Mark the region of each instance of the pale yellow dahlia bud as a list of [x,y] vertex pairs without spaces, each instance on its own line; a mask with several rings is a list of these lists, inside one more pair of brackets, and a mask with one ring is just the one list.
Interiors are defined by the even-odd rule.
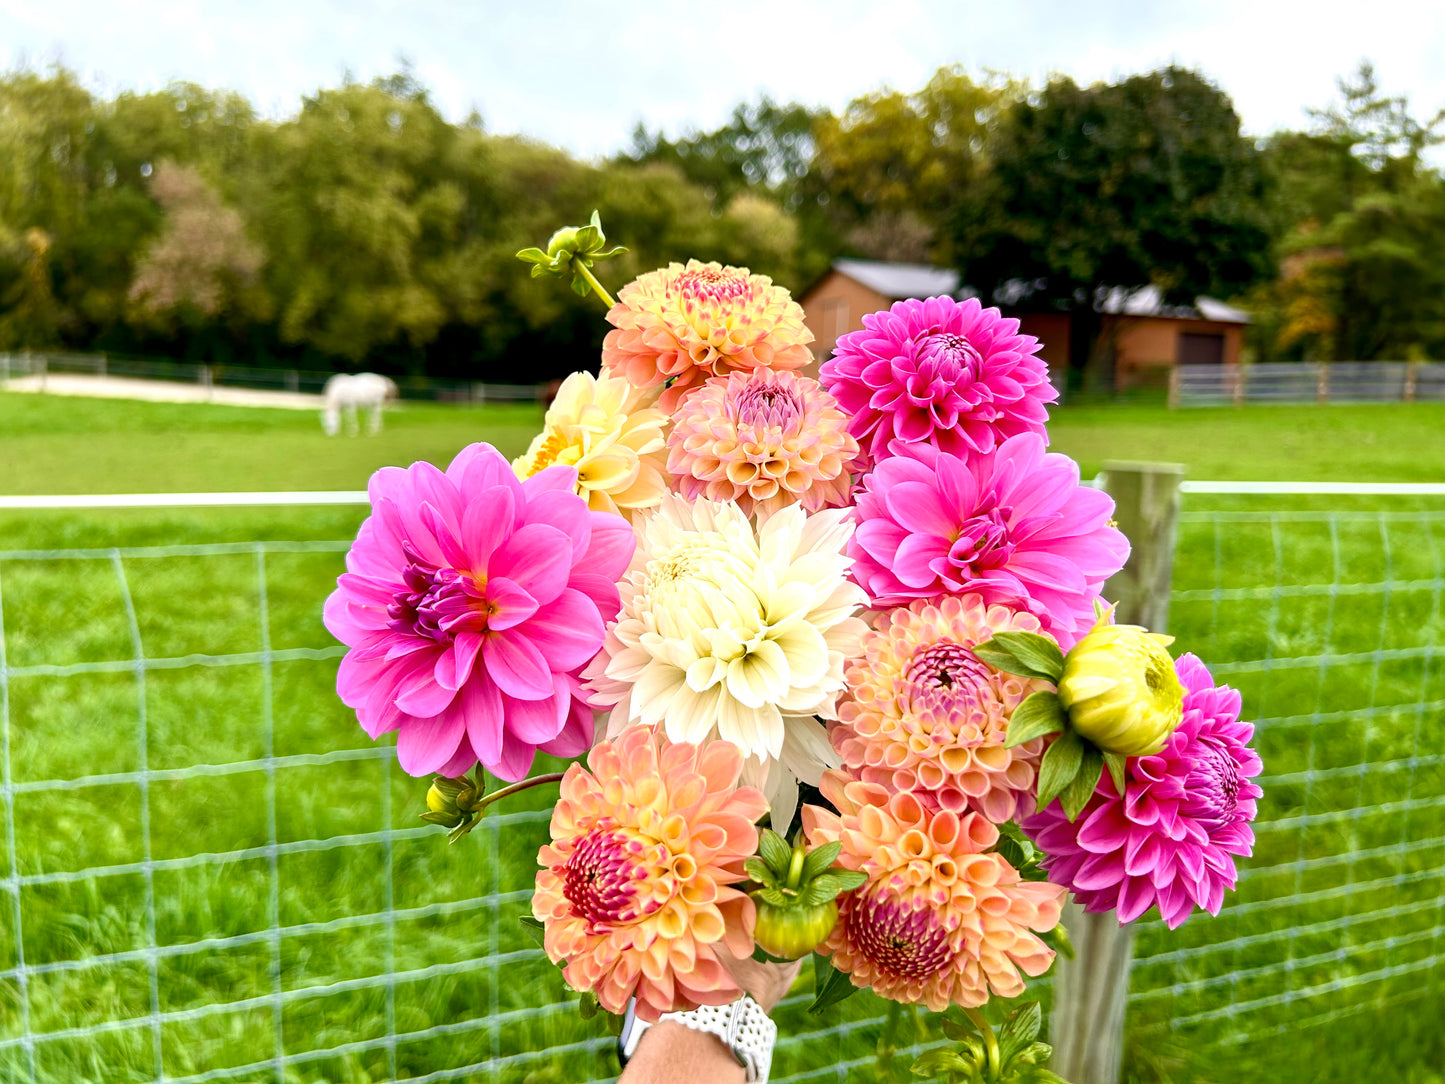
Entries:
[[1068,652],[1058,690],[1059,702],[1068,713],[1071,725],[1081,735],[1105,751],[1135,756],[1157,753],[1182,719],[1183,689],[1166,646],[1173,638],[1148,632],[1139,626],[1099,624]]

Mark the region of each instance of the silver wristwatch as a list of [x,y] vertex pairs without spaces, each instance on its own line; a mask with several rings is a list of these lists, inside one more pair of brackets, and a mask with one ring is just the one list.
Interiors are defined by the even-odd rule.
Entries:
[[[688,1011],[661,1014],[658,1022],[668,1021],[718,1037],[744,1067],[748,1084],[767,1084],[778,1027],[756,1002],[745,996],[726,1006],[704,1006]],[[636,1050],[643,1035],[652,1026],[649,1022],[636,1018],[634,999],[629,1002],[618,1040],[618,1060],[624,1067]]]

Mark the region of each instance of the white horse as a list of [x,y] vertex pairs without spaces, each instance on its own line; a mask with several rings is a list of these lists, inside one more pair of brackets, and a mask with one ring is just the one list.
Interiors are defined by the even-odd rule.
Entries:
[[395,401],[399,396],[398,387],[390,378],[373,373],[337,374],[328,379],[323,389],[324,403],[321,418],[325,434],[334,436],[341,430],[344,417],[347,432],[354,435],[359,431],[358,409],[369,409],[368,433],[375,434],[381,430],[383,405],[389,401]]

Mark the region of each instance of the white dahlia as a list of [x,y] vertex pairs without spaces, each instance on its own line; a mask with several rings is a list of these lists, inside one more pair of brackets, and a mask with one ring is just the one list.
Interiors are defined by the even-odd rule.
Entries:
[[599,705],[612,705],[610,735],[632,725],[662,723],[670,740],[697,744],[718,737],[737,745],[748,757],[744,779],[765,789],[775,825],[785,827],[796,805],[798,778],[816,786],[823,770],[839,762],[818,719],[836,719],[836,700],[845,687],[844,662],[859,652],[866,625],[857,615],[867,596],[847,579],[851,562],[842,552],[853,530],[846,508],[807,514],[796,504],[760,518],[756,527],[735,504],[667,496],[655,510],[637,518],[638,550],[620,584],[622,611],[608,631],[603,649],[584,673]]

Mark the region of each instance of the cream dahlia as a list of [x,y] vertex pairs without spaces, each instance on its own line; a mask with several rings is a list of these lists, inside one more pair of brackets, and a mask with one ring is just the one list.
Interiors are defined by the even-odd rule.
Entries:
[[842,551],[852,530],[846,509],[828,509],[809,516],[794,504],[754,523],[734,504],[667,496],[655,511],[637,520],[638,549],[620,584],[623,606],[617,622],[608,629],[602,650],[583,673],[599,704],[612,705],[610,734],[634,724],[663,724],[671,740],[700,744],[715,736],[734,743],[750,758],[745,778],[763,784],[777,824],[786,824],[796,806],[796,779],[816,785],[824,769],[838,763],[818,718],[835,719],[835,702],[844,685],[844,660],[856,654],[866,626],[855,614],[866,598],[847,578],[850,563]]
[[828,772],[823,779],[823,793],[841,813],[805,805],[802,817],[810,846],[841,841],[840,865],[868,874],[868,882],[841,900],[839,920],[824,946],[836,968],[849,974],[852,982],[892,1000],[923,1004],[938,1012],[952,1004],[974,1008],[994,994],[1013,998],[1024,991],[1021,973],[1034,977],[1047,971],[1055,955],[1037,935],[1056,926],[1066,890],[1050,883],[1024,881],[1002,856],[989,851],[999,838],[997,829],[980,814],[929,810],[911,793],[890,794],[884,787]]
[[659,501],[667,486],[663,473],[665,459],[663,433],[668,417],[651,405],[657,395],[636,388],[620,378],[575,371],[563,383],[545,417],[543,430],[531,443],[526,453],[512,462],[517,475],[523,480],[557,463],[573,467],[577,470],[576,493],[586,499],[590,509],[630,515],[636,509],[651,507]]
[[1000,605],[986,605],[979,594],[916,603],[881,614],[863,643],[862,654],[846,668],[848,687],[838,706],[839,722],[830,727],[830,737],[847,770],[856,778],[881,785],[891,792],[912,792],[926,805],[960,813],[975,810],[997,824],[1034,811],[1033,792],[1044,739],[1034,739],[1010,749],[1005,747],[1009,719],[1020,702],[1032,693],[1050,688],[1047,682],[1005,674],[974,655],[971,649],[1001,631],[1039,631],[1038,618]]
[[615,326],[603,341],[603,368],[644,389],[672,381],[662,395],[660,407],[670,414],[687,394],[710,376],[761,368],[784,372],[810,364],[812,333],[804,326],[802,309],[784,289],[765,276],[751,274],[748,269],[690,260],[685,267],[677,263],[643,275],[623,288],[606,319]]
[[649,728],[635,728],[614,741],[601,741],[588,755],[588,769],[574,763],[566,772],[550,824],[551,843],[541,848],[532,911],[545,926],[544,945],[549,958],[564,965],[564,978],[573,989],[593,991],[607,1011],[621,1014],[635,993],[638,1017],[654,1022],[660,1013],[728,1003],[740,996],[740,989],[714,952],[719,943],[739,959],[752,953],[755,909],[747,894],[730,886],[746,879],[742,862],[757,849],[756,822],[767,806],[757,789],[737,786],[743,756],[724,741],[707,745],[673,744]]
[[681,404],[668,440],[667,468],[683,496],[737,502],[745,513],[768,513],[790,503],[799,503],[808,511],[847,505],[850,491],[849,470],[858,451],[857,442],[847,432],[848,419],[816,381],[788,372],[754,370],[711,379]]

